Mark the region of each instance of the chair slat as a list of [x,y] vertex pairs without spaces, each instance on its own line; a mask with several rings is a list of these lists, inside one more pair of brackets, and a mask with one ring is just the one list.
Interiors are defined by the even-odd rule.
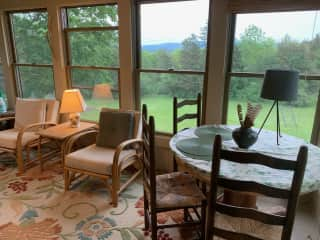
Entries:
[[282,189],[264,185],[262,184],[251,181],[244,181],[232,179],[222,178],[224,177],[218,177],[217,182],[218,185],[224,188],[226,188],[235,191],[243,191],[257,193],[272,197],[277,198],[287,199],[290,195],[290,191],[285,189]]
[[258,164],[270,167],[275,169],[282,170],[295,170],[296,168],[296,161],[277,158],[258,153],[246,152],[237,152],[225,150],[221,150],[220,155],[221,159],[226,159],[229,161],[240,163],[251,164]]
[[284,225],[285,223],[285,217],[277,215],[270,214],[258,211],[258,210],[250,208],[238,207],[225,204],[221,203],[216,203],[216,211],[220,212],[221,213],[226,214],[230,216],[242,218],[249,218],[266,224],[279,225]]
[[196,113],[194,114],[185,114],[181,116],[178,118],[177,117],[177,122],[179,122],[183,121],[187,119],[192,119],[197,118],[197,114]]
[[188,99],[184,100],[180,101],[182,102],[177,103],[177,108],[178,108],[188,105],[196,105],[198,103],[197,99]]
[[262,239],[248,235],[243,233],[239,233],[226,230],[219,228],[213,227],[214,235],[225,239],[234,240],[262,240]]

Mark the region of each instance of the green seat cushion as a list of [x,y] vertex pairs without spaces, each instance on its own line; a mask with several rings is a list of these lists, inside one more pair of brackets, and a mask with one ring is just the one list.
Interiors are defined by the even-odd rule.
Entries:
[[113,148],[117,147],[120,143],[126,140],[133,138],[134,124],[134,113],[127,112],[111,111],[100,111],[99,128],[99,133],[96,141],[96,145],[102,147]]

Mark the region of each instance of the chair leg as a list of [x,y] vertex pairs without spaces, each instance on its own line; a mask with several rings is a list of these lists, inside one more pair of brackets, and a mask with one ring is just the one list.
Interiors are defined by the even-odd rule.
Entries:
[[117,207],[118,203],[118,191],[120,188],[120,173],[118,176],[114,177],[112,177],[111,194],[112,203],[113,207]]
[[18,172],[19,174],[23,174],[24,172],[24,165],[22,153],[22,149],[18,147],[16,153],[16,159],[18,168]]
[[145,230],[148,231],[149,231],[150,224],[149,219],[149,215],[148,217],[149,211],[148,213],[149,205],[146,195],[146,193],[144,190],[144,216]]
[[157,215],[155,211],[151,209],[151,236],[152,240],[157,240]]
[[64,169],[64,177],[65,189],[63,190],[67,191],[69,190],[70,178],[69,170],[68,169]]
[[112,186],[112,193],[111,191],[112,199],[112,203],[113,207],[117,207],[118,203],[118,193],[117,189],[114,188],[114,186]]
[[175,155],[174,154],[173,161],[173,172],[179,171],[178,170],[178,168]]
[[188,222],[189,218],[188,220],[188,209],[184,208],[183,210],[184,214],[184,222]]
[[206,200],[202,201],[201,208],[201,223],[200,227],[201,226],[200,230],[201,232],[201,240],[204,240],[205,238],[206,224],[205,226],[206,222],[206,201],[204,201]]

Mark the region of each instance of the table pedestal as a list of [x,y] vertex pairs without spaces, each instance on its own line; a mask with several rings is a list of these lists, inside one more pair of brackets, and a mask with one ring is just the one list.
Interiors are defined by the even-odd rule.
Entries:
[[257,204],[256,206],[257,200],[257,195],[253,193],[239,192],[231,191],[233,190],[224,189],[223,199],[223,203],[240,207],[253,208],[257,208]]

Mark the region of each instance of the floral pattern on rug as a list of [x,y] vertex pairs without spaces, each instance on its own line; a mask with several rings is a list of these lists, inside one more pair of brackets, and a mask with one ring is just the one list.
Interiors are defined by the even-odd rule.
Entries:
[[[136,210],[135,205],[143,193],[140,181],[133,182],[119,197],[119,203],[117,208],[113,208],[110,204],[110,196],[103,182],[98,179],[88,177],[81,179],[72,185],[72,189],[64,193],[64,182],[61,167],[49,163],[45,165],[45,169],[42,173],[38,165],[23,174],[18,176],[16,166],[11,165],[0,164],[0,240],[71,240],[75,239],[86,240],[100,240],[104,239],[119,240],[131,240],[150,239],[150,236],[143,231],[144,226],[143,217]],[[126,180],[130,176],[129,174],[121,180]]]

